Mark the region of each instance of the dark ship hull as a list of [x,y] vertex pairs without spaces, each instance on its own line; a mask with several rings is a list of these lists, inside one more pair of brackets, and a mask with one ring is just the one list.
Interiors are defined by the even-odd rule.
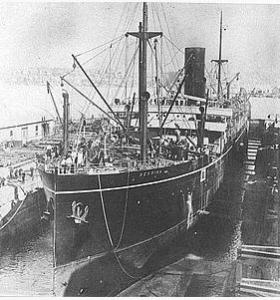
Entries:
[[33,236],[41,230],[41,217],[43,212],[46,207],[46,200],[44,192],[42,188],[36,188],[35,190],[27,193],[25,198],[12,208],[10,212],[2,219],[0,229],[0,249],[4,250],[10,246],[14,246],[15,243],[19,243],[26,240],[26,238]]
[[[55,294],[59,296],[66,295],[79,296],[77,295],[104,296],[123,288],[123,284],[128,284],[147,274],[149,258],[170,241],[193,225],[197,219],[200,212],[206,209],[222,182],[225,170],[229,169],[234,155],[238,152],[240,143],[245,142],[247,129],[245,124],[233,142],[228,144],[223,154],[215,160],[209,163],[201,160],[196,161],[198,165],[193,165],[192,161],[181,162],[170,166],[130,172],[88,175],[80,174],[59,175],[40,171],[47,199],[53,208],[54,214],[54,240]],[[79,217],[85,212],[88,205],[88,213],[79,219],[75,215],[76,208],[80,210]]]

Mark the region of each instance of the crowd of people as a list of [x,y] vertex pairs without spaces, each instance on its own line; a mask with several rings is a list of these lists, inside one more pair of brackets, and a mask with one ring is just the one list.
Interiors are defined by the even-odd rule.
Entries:
[[[56,173],[61,174],[76,173],[76,171],[85,169],[83,167],[89,167],[89,169],[93,166],[100,167],[117,164],[125,157],[130,157],[131,160],[140,161],[140,150],[135,150],[131,151],[127,150],[127,146],[139,145],[137,138],[130,137],[118,131],[108,133],[102,132],[98,134],[94,132],[87,141],[83,136],[77,141],[70,141],[66,154],[61,144],[47,145],[44,159],[46,170],[55,170]],[[191,157],[209,156],[209,148],[206,146],[198,148],[188,135],[181,135],[181,130],[178,128],[175,133],[175,138],[169,137],[158,139],[149,139],[147,153],[149,158],[153,159],[157,157],[175,161],[187,161]]]

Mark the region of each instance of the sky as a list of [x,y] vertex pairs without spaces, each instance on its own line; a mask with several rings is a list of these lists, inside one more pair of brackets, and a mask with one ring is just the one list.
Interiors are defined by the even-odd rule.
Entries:
[[[2,69],[38,67],[70,67],[72,63],[71,53],[76,54],[85,51],[112,39],[124,33],[123,29],[127,30],[127,25],[131,22],[131,30],[137,30],[138,23],[141,19],[140,3],[136,3],[82,2],[25,2],[21,3],[11,2],[0,2],[0,59]],[[206,61],[210,68],[210,60],[218,57],[219,25],[220,12],[223,11],[224,24],[226,29],[223,33],[223,58],[230,60],[227,67],[233,75],[239,71],[245,86],[280,86],[280,4],[234,4],[188,3],[166,2],[149,4],[151,17],[150,26],[153,31],[159,28],[154,28],[152,11],[157,8],[161,16],[164,9],[169,26],[168,37],[180,48],[197,46],[206,48]],[[136,8],[137,12],[133,15]]]

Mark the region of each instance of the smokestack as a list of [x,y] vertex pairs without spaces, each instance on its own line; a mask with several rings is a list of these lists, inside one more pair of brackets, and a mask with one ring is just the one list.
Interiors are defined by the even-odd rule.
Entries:
[[[195,47],[197,48],[185,48],[185,59],[186,67],[185,72],[187,76],[185,82],[185,88],[184,93],[187,95],[198,97],[205,98],[205,78],[204,74],[205,62],[205,48],[201,48]],[[192,54],[194,56],[189,60],[188,64],[187,62],[189,58]]]

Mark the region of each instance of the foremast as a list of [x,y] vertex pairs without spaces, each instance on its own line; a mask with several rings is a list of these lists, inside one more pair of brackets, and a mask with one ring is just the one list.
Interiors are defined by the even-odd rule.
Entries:
[[139,39],[139,87],[138,92],[139,96],[139,129],[140,135],[141,155],[140,159],[144,165],[147,160],[147,137],[148,105],[148,101],[150,96],[147,90],[147,44],[148,40],[154,37],[162,35],[162,32],[148,32],[148,9],[147,4],[145,1],[143,4],[143,21],[139,23],[139,32],[128,32],[127,34],[135,37]]

